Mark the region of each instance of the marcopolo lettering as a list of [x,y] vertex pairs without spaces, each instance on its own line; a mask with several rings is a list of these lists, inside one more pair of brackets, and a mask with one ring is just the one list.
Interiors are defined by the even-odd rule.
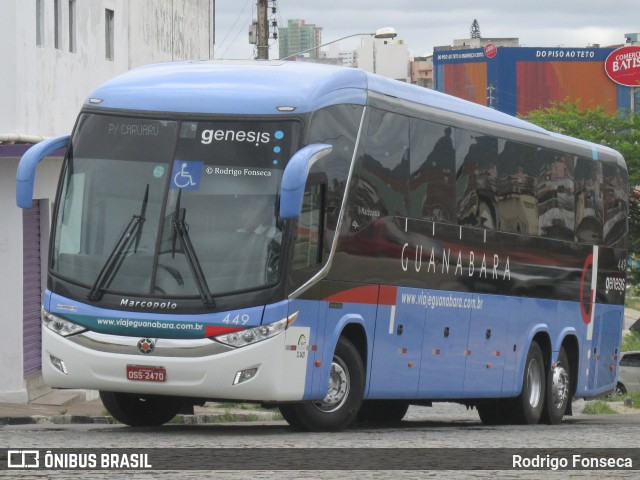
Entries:
[[165,301],[137,300],[134,300],[126,298],[122,298],[120,304],[121,307],[136,308],[144,308],[160,310],[175,310],[177,307],[177,303],[173,302]]

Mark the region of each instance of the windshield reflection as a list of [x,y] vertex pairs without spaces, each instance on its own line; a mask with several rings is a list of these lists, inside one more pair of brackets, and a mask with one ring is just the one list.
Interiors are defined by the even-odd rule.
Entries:
[[78,125],[64,169],[62,188],[57,204],[51,272],[59,278],[88,287],[91,301],[99,301],[104,293],[152,296],[201,298],[204,305],[213,308],[215,296],[265,287],[279,281],[283,231],[278,216],[278,192],[283,169],[297,144],[298,124],[294,122],[179,122],[133,119],[99,115],[84,115]]

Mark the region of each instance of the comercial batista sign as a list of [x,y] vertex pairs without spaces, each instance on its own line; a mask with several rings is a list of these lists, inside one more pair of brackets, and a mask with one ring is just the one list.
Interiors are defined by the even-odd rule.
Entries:
[[607,58],[605,62],[605,70],[610,79],[621,85],[629,87],[640,87],[640,46],[624,46],[613,51]]

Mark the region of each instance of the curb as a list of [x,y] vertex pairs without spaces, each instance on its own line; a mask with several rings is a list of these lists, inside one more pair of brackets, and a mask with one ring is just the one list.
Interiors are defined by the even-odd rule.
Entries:
[[[186,415],[178,415],[166,424],[190,425],[219,424],[229,423],[250,422],[281,421],[276,414],[257,411],[236,412],[225,412],[208,414]],[[53,424],[59,425],[78,424],[121,424],[110,416],[63,415],[54,415],[50,416],[42,415],[32,415],[34,416],[10,417],[0,417],[0,426],[7,425]]]

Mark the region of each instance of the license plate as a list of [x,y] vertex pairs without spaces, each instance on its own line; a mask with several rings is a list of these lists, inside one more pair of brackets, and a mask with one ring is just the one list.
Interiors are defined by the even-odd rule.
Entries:
[[157,382],[166,382],[166,369],[163,367],[157,367],[133,365],[127,365],[126,370],[127,379],[134,381]]

